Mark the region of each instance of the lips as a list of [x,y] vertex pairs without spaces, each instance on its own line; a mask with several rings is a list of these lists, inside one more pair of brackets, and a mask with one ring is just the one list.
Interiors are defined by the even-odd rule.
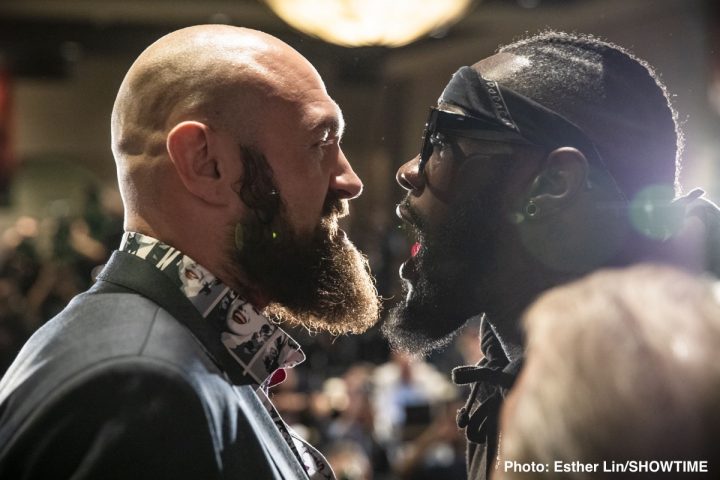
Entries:
[[[410,256],[400,267],[399,275],[403,279],[411,282],[417,278],[417,258],[416,258],[423,248],[421,243],[416,241],[410,246]],[[405,223],[410,226],[415,226],[415,222],[413,222],[412,217],[409,213],[406,203],[402,203],[396,207],[396,215]]]

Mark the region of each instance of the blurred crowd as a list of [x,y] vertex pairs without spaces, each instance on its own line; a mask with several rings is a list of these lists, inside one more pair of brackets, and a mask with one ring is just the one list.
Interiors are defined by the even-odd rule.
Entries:
[[89,187],[85,193],[85,203],[79,215],[71,215],[69,206],[64,201],[58,201],[49,208],[50,213],[44,218],[21,216],[2,232],[0,239],[0,371],[5,371],[26,339],[40,326],[64,308],[71,298],[88,288],[92,282],[94,269],[103,264],[119,243],[122,233],[122,212],[104,200],[99,188]]
[[[290,371],[286,380],[271,389],[270,395],[286,422],[325,453],[339,479],[465,479],[465,439],[455,422],[456,411],[466,393],[451,383],[447,373],[454,366],[476,362],[480,357],[477,324],[468,327],[448,349],[422,361],[390,352],[377,327],[364,335],[335,337],[324,334],[311,334],[300,328],[289,331],[303,347],[308,360]],[[89,188],[79,214],[68,213],[71,209],[62,202],[53,206],[45,218],[21,216],[3,231],[0,240],[0,373],[4,373],[21,347],[32,333],[61,310],[75,296],[91,287],[94,276],[120,242],[122,234],[122,212],[115,203],[106,201],[102,190]],[[391,230],[388,242],[398,242]]]
[[430,363],[394,354],[388,361],[380,365],[364,362],[353,362],[338,376],[319,378],[322,373],[313,368],[297,367],[291,371],[285,382],[272,389],[271,398],[289,425],[323,451],[340,479],[443,478],[465,478],[464,441],[455,424],[455,413],[459,405],[458,393],[445,377]]

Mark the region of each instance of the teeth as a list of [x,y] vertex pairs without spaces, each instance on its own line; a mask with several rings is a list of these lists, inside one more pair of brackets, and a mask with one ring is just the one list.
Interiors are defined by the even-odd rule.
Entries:
[[419,242],[416,242],[412,245],[411,250],[411,257],[415,257],[419,252],[421,250],[422,246]]

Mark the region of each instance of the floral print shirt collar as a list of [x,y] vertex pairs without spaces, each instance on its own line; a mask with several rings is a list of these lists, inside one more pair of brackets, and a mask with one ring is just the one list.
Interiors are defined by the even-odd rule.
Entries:
[[[305,360],[305,356],[297,342],[279,327],[262,314],[250,303],[224,284],[206,269],[178,250],[152,237],[134,232],[125,232],[120,246],[120,250],[134,255],[152,263],[166,275],[185,295],[207,321],[209,327],[215,329],[223,346],[237,363],[243,375],[250,377],[250,383],[263,386],[267,386],[275,372],[279,369],[290,368]],[[237,368],[233,365],[227,368]]]

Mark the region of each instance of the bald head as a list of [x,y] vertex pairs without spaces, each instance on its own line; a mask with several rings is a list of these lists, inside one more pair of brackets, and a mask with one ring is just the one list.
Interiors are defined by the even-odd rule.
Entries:
[[147,48],[132,65],[120,87],[112,113],[112,148],[118,167],[119,181],[127,209],[134,210],[137,206],[136,198],[145,196],[143,179],[153,187],[152,174],[146,170],[167,159],[166,144],[168,132],[178,123],[189,120],[201,122],[216,130],[228,131],[237,137],[239,143],[252,145],[255,134],[263,122],[261,115],[268,102],[290,100],[310,89],[324,89],[321,79],[310,63],[290,46],[270,35],[254,30],[223,25],[201,25],[178,30],[163,37]]
[[[236,120],[241,120],[255,112],[254,105],[275,96],[285,96],[291,93],[285,87],[307,76],[319,78],[313,67],[299,53],[277,38],[255,30],[222,25],[202,25],[179,30],[162,37],[143,52],[130,68],[120,88],[112,113],[112,131],[113,151],[119,159],[127,155],[156,154],[163,149],[164,141],[161,134],[178,121],[189,118],[207,121],[219,128],[230,128]],[[233,99],[241,101],[228,108]]]

